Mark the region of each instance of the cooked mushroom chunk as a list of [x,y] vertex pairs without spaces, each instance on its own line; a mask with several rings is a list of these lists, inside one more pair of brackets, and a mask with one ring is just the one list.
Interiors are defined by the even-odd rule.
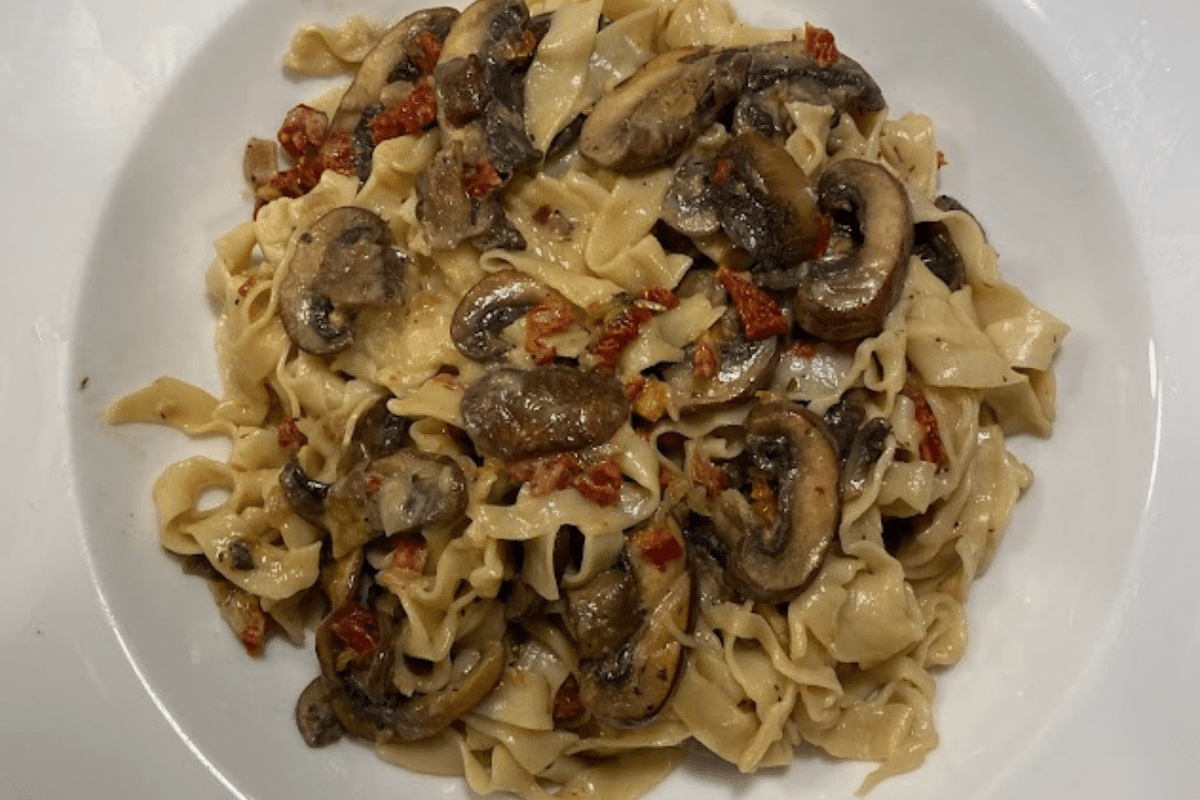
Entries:
[[479,650],[464,650],[455,657],[450,683],[436,691],[406,697],[398,691],[392,681],[395,647],[396,625],[389,618],[350,601],[336,609],[322,621],[316,636],[316,651],[321,665],[323,686],[306,692],[316,708],[297,709],[297,721],[304,735],[310,717],[316,715],[324,719],[326,705],[331,709],[342,727],[351,734],[374,741],[417,741],[437,734],[480,702],[497,684],[507,661],[507,646],[503,640],[491,641]]
[[746,420],[746,445],[753,467],[753,474],[775,495],[776,501],[767,518],[739,492],[731,488],[719,495],[715,520],[717,531],[729,547],[727,577],[732,586],[749,599],[770,603],[785,602],[798,596],[815,576],[836,533],[840,519],[839,462],[836,446],[819,417],[798,404],[772,399],[756,406]]
[[733,241],[751,254],[759,263],[759,268],[772,270],[799,263],[814,256],[821,234],[821,214],[817,205],[816,192],[805,172],[782,145],[756,131],[748,131],[735,137],[722,149],[720,157],[728,160],[730,167],[717,189],[718,208],[722,226]]
[[516,270],[505,270],[484,277],[464,294],[452,317],[450,328],[451,338],[458,350],[469,358],[479,361],[487,361],[503,355],[512,345],[500,336],[503,330],[525,315],[539,303],[556,295],[554,291],[533,277]]
[[301,693],[297,701],[294,713],[297,726],[305,743],[312,748],[324,747],[341,739],[344,732],[342,725],[333,708],[334,692],[333,687],[321,676],[317,676]]
[[891,431],[890,423],[883,417],[874,417],[862,425],[856,433],[845,453],[841,479],[841,492],[844,500],[859,496],[865,488],[873,468],[882,456],[886,448],[887,438]]
[[331,484],[312,479],[295,460],[290,460],[280,470],[279,481],[284,497],[298,516],[311,524],[324,527],[324,504]]
[[674,400],[681,412],[688,413],[710,409],[729,404],[749,397],[769,384],[779,355],[778,338],[773,337],[753,342],[738,334],[719,340],[716,344],[716,369],[711,377],[696,375],[694,364],[687,361],[672,365],[665,370],[664,378],[671,390]]
[[830,255],[805,263],[800,274],[794,305],[798,325],[814,336],[829,340],[848,340],[876,335],[882,330],[885,317],[902,295],[913,238],[913,225],[911,205],[905,187],[882,166],[855,158],[836,162],[825,169],[818,182],[818,198],[821,209],[828,214],[852,215],[858,235],[830,247]]
[[684,667],[687,650],[678,637],[690,633],[694,625],[696,602],[695,578],[689,564],[682,535],[673,521],[651,523],[628,534],[624,553],[619,562],[581,587],[566,592],[566,622],[578,649],[580,669],[580,700],[596,719],[611,726],[626,728],[650,722],[668,703]]
[[857,118],[867,113],[882,110],[886,104],[879,86],[858,62],[842,54],[831,64],[822,67],[807,51],[803,40],[791,40],[757,45],[748,49],[749,59],[746,75],[746,89],[753,94],[774,86],[782,86],[787,88],[779,93],[776,103],[799,101],[817,105],[829,105],[839,112],[846,112]]
[[715,152],[708,152],[693,148],[681,160],[666,194],[660,214],[662,220],[674,230],[689,236],[700,237],[717,233],[721,227],[721,221],[716,194],[711,184],[717,156]]
[[722,110],[735,99],[744,84],[750,57],[742,50],[713,50],[706,48],[680,48],[657,56],[599,101],[584,124],[580,135],[579,148],[584,155],[601,166],[618,171],[635,171],[665,163],[681,153],[713,124]]
[[288,334],[300,348],[315,355],[331,355],[343,351],[353,343],[353,320],[362,308],[390,305],[401,301],[408,256],[394,248],[388,224],[370,210],[345,205],[328,212],[300,236],[279,289],[280,317]]
[[465,429],[481,453],[509,460],[557,452],[574,451],[606,442],[629,417],[630,403],[620,382],[610,373],[553,365],[527,370],[505,367],[493,369],[470,386],[464,394],[460,406]]
[[389,456],[366,463],[339,478],[330,488],[325,503],[326,517],[339,551],[360,545],[378,536],[417,532],[428,526],[440,526],[452,523],[461,517],[467,505],[466,483],[462,469],[448,456],[405,448]]

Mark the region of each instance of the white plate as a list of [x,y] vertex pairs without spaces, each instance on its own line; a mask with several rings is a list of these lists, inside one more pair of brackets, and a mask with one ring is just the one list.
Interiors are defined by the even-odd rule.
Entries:
[[[291,30],[304,20],[337,20],[351,6],[374,16],[402,13],[396,4],[220,0],[189,4],[135,0],[48,0],[0,8],[4,259],[10,279],[0,371],[7,451],[0,494],[10,515],[0,539],[0,799],[93,796],[161,798],[366,796],[381,792],[466,795],[456,782],[422,780],[384,766],[362,747],[306,752],[291,728],[291,703],[313,668],[308,651],[274,641],[263,664],[244,658],[195,581],[185,581],[158,549],[148,488],[159,468],[198,446],[162,431],[104,429],[97,416],[113,397],[166,372],[216,388],[210,345],[212,319],[201,282],[213,238],[246,214],[238,158],[246,135],[273,132],[284,110],[313,91],[283,79],[277,60]],[[986,225],[1007,276],[1074,326],[1059,366],[1061,420],[1052,441],[1016,443],[1038,475],[993,566],[969,602],[972,640],[967,659],[940,677],[937,712],[943,743],[918,772],[884,783],[872,798],[1200,798],[1200,774],[1192,764],[1200,734],[1200,602],[1191,577],[1200,560],[1200,539],[1193,531],[1192,447],[1200,441],[1190,410],[1200,398],[1194,217],[1200,209],[1200,157],[1195,146],[1200,60],[1190,44],[1200,13],[1176,0],[1047,0],[813,0],[802,9],[872,71],[897,112],[916,110],[933,116],[949,161],[944,188],[970,205]],[[802,757],[786,772],[748,779],[705,762],[690,764],[652,797],[847,797],[867,768]],[[753,22],[804,21],[787,0],[740,2]]]

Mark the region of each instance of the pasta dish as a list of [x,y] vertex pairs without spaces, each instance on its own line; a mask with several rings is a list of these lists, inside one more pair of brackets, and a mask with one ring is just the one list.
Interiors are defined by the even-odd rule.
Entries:
[[882,88],[822,27],[774,30],[745,26],[722,0],[483,0],[464,8],[423,8],[384,28],[354,17],[337,27],[311,25],[296,33],[284,63],[302,76],[347,76],[342,88],[288,110],[275,139],[250,139],[243,169],[255,202],[248,219],[218,240],[206,287],[220,306],[215,345],[223,386],[219,396],[166,376],[112,404],[109,421],[165,423],[191,436],[225,437],[228,459],[193,457],[165,468],[153,488],[162,546],[208,582],[219,610],[253,657],[275,631],[315,647],[321,670],[296,701],[296,726],[307,745],[321,748],[349,736],[371,743],[383,759],[419,772],[462,776],[476,793],[632,799],[653,789],[691,748],[703,748],[745,772],[787,765],[817,748],[836,758],[876,762],[861,789],[918,766],[935,745],[935,675],[964,654],[966,595],[990,561],[1032,472],[1007,449],[1008,435],[1049,436],[1056,404],[1052,362],[1068,328],[1003,279],[985,230],[965,206],[938,191],[945,160],[927,116],[890,116]]

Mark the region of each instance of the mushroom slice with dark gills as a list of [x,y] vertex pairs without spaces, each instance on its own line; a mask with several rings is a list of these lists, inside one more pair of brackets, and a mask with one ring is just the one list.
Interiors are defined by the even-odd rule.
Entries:
[[779,356],[779,345],[776,337],[751,342],[738,332],[725,338],[713,339],[715,369],[711,376],[696,374],[694,358],[672,365],[665,370],[664,379],[670,388],[677,407],[685,414],[720,407],[746,398],[769,385]]
[[551,365],[528,370],[506,367],[492,369],[468,387],[460,403],[464,427],[480,453],[511,461],[521,458],[582,449],[607,442],[628,418],[631,405],[620,382],[609,372],[587,371],[565,366]]
[[[756,483],[754,504],[734,488],[726,490],[717,498],[714,516],[715,530],[729,548],[727,579],[745,598],[770,603],[787,602],[800,594],[816,574],[834,538],[840,521],[839,460],[836,446],[819,417],[800,405],[781,400],[770,400],[755,406],[745,421],[746,446],[751,462],[751,479]],[[762,500],[769,490],[776,502]]]
[[667,162],[679,155],[713,124],[723,109],[737,97],[744,84],[749,58],[745,51],[735,49],[679,48],[655,57],[598,102],[582,127],[578,149],[599,166],[623,172],[645,169]]
[[818,201],[822,211],[835,217],[850,216],[854,229],[850,237],[835,233],[826,256],[802,264],[797,272],[797,284],[794,305],[797,323],[808,333],[821,339],[842,341],[877,335],[882,329],[886,316],[902,295],[914,235],[912,211],[906,188],[881,165],[849,158],[827,166],[818,181]]
[[335,555],[342,554],[379,536],[418,532],[427,527],[437,527],[451,524],[462,517],[467,505],[466,481],[461,467],[449,456],[405,448],[383,458],[360,464],[331,485],[325,499],[325,519],[335,544]]
[[[953,291],[960,289],[966,281],[966,264],[946,224],[941,220],[915,223],[914,232],[913,254],[919,257],[929,270]],[[941,195],[935,199],[934,204],[938,209],[946,212],[959,211],[970,215],[969,211],[955,199],[946,195]]]
[[346,349],[353,343],[353,320],[361,309],[395,304],[401,301],[409,257],[395,248],[387,223],[371,211],[346,205],[328,212],[302,233],[289,260],[279,290],[279,314],[287,333],[300,348],[315,355],[333,355]]
[[775,270],[815,257],[822,235],[822,216],[817,204],[816,191],[805,172],[782,145],[756,131],[748,131],[735,137],[722,149],[718,159],[719,183],[715,188],[715,197],[722,226],[731,239],[755,258],[760,269]]
[[518,320],[544,300],[562,297],[552,289],[531,276],[516,270],[505,270],[484,277],[465,293],[451,319],[450,336],[458,350],[467,357],[477,361],[487,361],[500,357],[511,348],[511,344],[502,338],[501,334],[504,329]]
[[493,641],[476,650],[463,650],[455,657],[450,681],[440,690],[405,697],[392,682],[397,626],[388,615],[376,613],[352,601],[345,602],[323,620],[316,634],[316,649],[322,673],[300,696],[295,715],[301,734],[310,746],[318,747],[336,740],[340,729],[375,742],[418,741],[437,734],[478,704],[498,684],[507,659],[507,646],[503,640]]
[[884,110],[886,103],[879,86],[858,62],[840,53],[832,63],[819,62],[810,53],[802,39],[756,45],[747,49],[749,57],[745,86],[747,91],[740,98],[734,112],[734,130],[739,133],[752,128],[773,137],[786,137],[792,133],[790,116],[785,108],[788,103],[795,102],[830,106],[839,113],[847,113],[857,120],[870,113]]
[[581,587],[566,591],[565,620],[578,650],[580,699],[596,719],[610,726],[626,728],[648,723],[667,705],[685,665],[687,648],[679,639],[692,631],[696,614],[696,586],[682,535],[672,519],[665,524],[655,522],[629,533],[620,560]]

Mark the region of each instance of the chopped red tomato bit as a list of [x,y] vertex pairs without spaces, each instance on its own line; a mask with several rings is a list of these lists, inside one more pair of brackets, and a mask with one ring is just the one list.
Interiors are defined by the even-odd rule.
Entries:
[[360,659],[377,650],[381,643],[381,636],[377,619],[374,614],[355,602],[349,601],[333,612],[333,617],[330,623],[330,631],[335,637],[350,648]]
[[922,460],[941,466],[947,457],[936,418],[924,393],[917,382],[910,376],[900,393],[909,399],[914,403],[915,418],[923,433],[919,448],[919,454]]
[[949,163],[944,154],[942,150],[937,150],[937,166],[939,169],[943,167],[948,166]]
[[652,312],[643,306],[633,305],[620,314],[604,328],[595,346],[595,352],[603,366],[611,367],[615,366],[625,348],[638,338],[640,327],[651,320],[653,316]]
[[709,498],[715,498],[728,487],[728,474],[720,467],[714,464],[707,458],[703,456],[698,456],[692,460],[691,469],[691,477],[694,482],[704,488]]
[[475,164],[467,165],[464,169],[464,177],[463,182],[466,193],[473,198],[482,198],[497,189],[501,188],[505,183],[495,168],[487,160]]
[[810,359],[816,356],[818,351],[815,343],[810,341],[801,340],[794,343],[789,350],[793,353],[801,358]]
[[579,684],[575,676],[571,673],[555,692],[552,714],[555,722],[569,722],[582,716],[586,709],[581,699]]
[[741,320],[746,337],[753,341],[764,339],[787,332],[789,324],[775,299],[741,275],[725,267],[721,267],[717,273],[717,279],[730,294],[734,306]]
[[423,79],[415,85],[410,93],[400,102],[376,115],[368,124],[375,144],[401,136],[415,134],[430,126],[437,120],[437,102],[432,83]]
[[719,187],[728,181],[732,174],[733,170],[733,164],[732,160],[726,157],[719,157],[715,163],[711,182],[714,187]]
[[837,62],[840,58],[840,54],[837,48],[835,38],[831,31],[806,23],[804,34],[804,48],[818,66],[827,67]]
[[423,571],[427,558],[427,550],[424,540],[420,537],[401,537],[399,543],[393,548],[390,558],[390,566],[395,569],[420,575]]
[[543,365],[550,363],[557,355],[556,349],[542,341],[546,337],[566,331],[574,322],[574,309],[568,301],[555,294],[542,300],[526,314],[526,328],[524,349],[535,356],[536,363]]
[[635,542],[640,553],[644,557],[660,571],[665,571],[671,562],[683,557],[684,551],[682,544],[670,530],[665,525],[639,530],[635,535]]
[[530,491],[534,496],[542,496],[571,486],[573,482],[583,471],[582,463],[574,453],[560,453],[554,455],[511,462],[506,466],[510,476],[523,483],[528,483]]
[[706,331],[700,335],[695,343],[692,356],[692,369],[695,376],[705,378],[711,378],[716,375],[719,367],[719,355],[714,341],[710,333]]
[[341,174],[353,176],[357,174],[353,149],[349,134],[345,133],[335,133],[328,137],[320,146],[316,160],[322,172],[327,169]]
[[643,288],[640,294],[643,299],[661,306],[666,309],[671,309],[676,308],[679,304],[679,298],[672,290],[660,285],[650,285]]
[[443,42],[431,31],[424,31],[414,39],[408,51],[409,59],[416,65],[423,75],[431,75],[440,57]]
[[279,424],[277,434],[277,440],[279,447],[288,450],[301,447],[307,444],[308,440],[306,436],[300,429],[295,418],[291,417],[287,417]]
[[573,484],[577,491],[587,499],[602,506],[612,505],[619,499],[622,478],[619,466],[614,459],[610,458],[590,466],[580,475],[576,477]]
[[816,258],[824,254],[828,247],[831,239],[832,231],[832,225],[831,218],[827,215],[821,215],[818,219],[818,235],[814,245],[812,258]]
[[288,111],[276,137],[284,149],[292,158],[298,159],[311,150],[316,150],[324,139],[329,120],[325,113],[304,104],[299,104]]
[[379,492],[382,487],[382,479],[380,475],[376,474],[372,474],[367,479],[364,491],[367,496],[372,496]]
[[255,284],[255,278],[248,278],[238,287],[237,294],[244,299]]

